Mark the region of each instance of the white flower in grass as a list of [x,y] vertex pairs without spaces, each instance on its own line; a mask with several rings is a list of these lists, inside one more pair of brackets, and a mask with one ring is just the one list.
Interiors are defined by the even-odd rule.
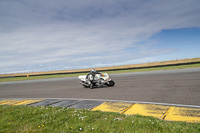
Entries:
[[116,118],[113,120],[119,120],[119,121],[123,119],[121,118]]
[[82,116],[84,117],[80,117],[78,118],[84,120],[85,117],[88,117],[86,116]]
[[82,129],[83,128],[78,129],[81,131]]

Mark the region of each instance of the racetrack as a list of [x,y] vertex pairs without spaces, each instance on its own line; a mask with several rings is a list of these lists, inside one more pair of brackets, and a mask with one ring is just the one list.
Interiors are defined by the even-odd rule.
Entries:
[[200,68],[196,68],[192,69],[172,70],[149,72],[141,72],[125,74],[116,74],[111,75],[112,79],[117,83],[114,87],[108,87],[91,89],[82,87],[79,83],[79,79],[76,77],[56,79],[34,80],[30,81],[10,82],[5,82],[0,83],[0,98],[69,98],[92,99],[101,99],[114,100],[137,101],[149,102],[166,103],[175,104],[196,105],[200,105]]

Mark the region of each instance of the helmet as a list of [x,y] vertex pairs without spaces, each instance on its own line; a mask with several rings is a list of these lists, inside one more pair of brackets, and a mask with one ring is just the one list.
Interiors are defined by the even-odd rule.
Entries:
[[90,69],[92,70],[89,72],[93,73],[97,71],[95,69]]

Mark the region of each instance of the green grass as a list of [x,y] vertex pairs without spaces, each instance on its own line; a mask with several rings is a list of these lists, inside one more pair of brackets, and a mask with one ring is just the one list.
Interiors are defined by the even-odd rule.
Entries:
[[127,70],[113,71],[109,71],[107,72],[111,74],[112,73],[124,73],[137,72],[152,71],[167,70],[183,69],[190,68],[200,68],[200,64],[190,64],[192,65],[187,65],[173,66],[162,67],[152,68],[137,69]]
[[92,111],[80,109],[74,109],[58,107],[43,107],[21,106],[9,106],[3,105],[5,106],[0,106],[0,117],[1,115],[0,124],[0,133],[16,133],[21,132],[19,133],[25,132],[30,133],[34,132],[45,133],[77,133],[81,132],[90,133],[143,133],[178,133],[195,133],[200,132],[200,123],[173,122],[162,120],[157,119],[152,117],[148,117],[137,115],[128,116],[123,114],[113,113],[108,113],[97,111]]
[[0,78],[0,82],[16,81],[31,80],[39,79],[43,79],[58,78],[71,77],[75,77],[81,75],[88,74],[86,73],[80,73],[82,74],[78,73],[80,74],[65,74],[51,75],[37,76],[22,77],[18,77],[4,78]]
[[[138,69],[128,70],[112,71],[105,71],[110,74],[123,73],[137,72],[150,71],[166,70],[179,69],[192,68],[196,68],[200,67],[200,64],[194,64],[190,65],[186,65],[176,66],[162,67],[154,68]],[[75,77],[81,75],[88,74],[86,73],[80,73],[82,74],[78,73],[80,74],[64,74],[52,75],[38,76],[22,77],[5,78],[0,78],[0,82],[16,81],[28,80],[41,79],[57,78],[70,77]]]

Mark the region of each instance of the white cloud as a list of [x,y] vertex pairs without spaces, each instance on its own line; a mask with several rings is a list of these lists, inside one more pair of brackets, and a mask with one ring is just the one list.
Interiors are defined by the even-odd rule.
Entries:
[[128,62],[133,59],[144,58],[151,56],[163,54],[173,51],[171,48],[165,49],[157,48],[155,42],[153,45],[149,43],[141,45],[137,42],[143,41],[147,42],[150,37],[156,33],[158,33],[164,29],[174,29],[183,28],[200,27],[200,17],[198,12],[200,9],[200,1],[196,0],[184,0],[168,1],[152,0],[146,1],[134,0],[136,1],[128,0],[124,1],[120,0],[113,0],[105,1],[99,0],[95,1],[89,0],[74,1],[70,0],[67,1],[63,0],[54,1],[44,0],[36,0],[22,1],[8,0],[6,1],[0,1],[0,48],[1,73],[25,69],[25,66],[30,66],[33,70],[43,63],[43,70],[56,69],[68,68],[73,69],[74,66],[78,67],[87,66],[98,66],[98,64],[109,65]]

